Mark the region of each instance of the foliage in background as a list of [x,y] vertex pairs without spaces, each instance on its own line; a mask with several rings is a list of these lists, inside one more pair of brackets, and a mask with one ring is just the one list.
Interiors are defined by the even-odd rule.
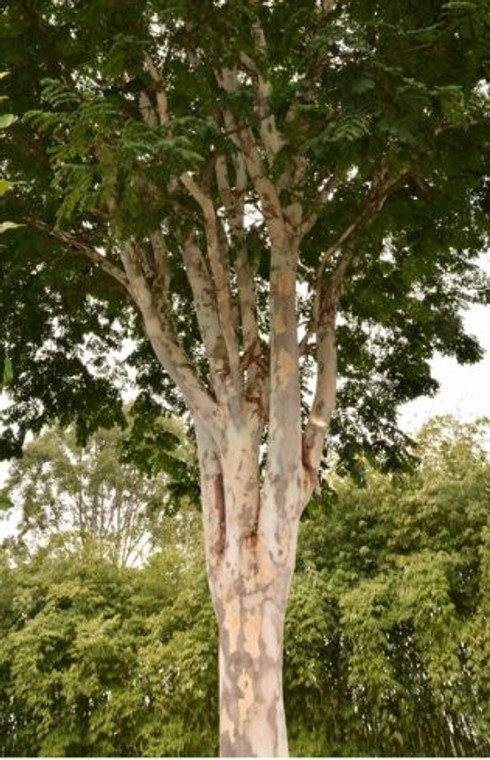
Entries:
[[[347,479],[335,480],[334,489],[309,507],[301,535],[298,568],[289,605],[285,652],[285,687],[292,755],[428,755],[488,755],[490,751],[490,680],[487,672],[490,649],[490,461],[480,441],[488,423],[465,427],[443,418],[428,425],[420,438],[421,466],[414,475],[393,477],[369,470],[364,489]],[[159,549],[142,569],[121,567],[101,558],[94,543],[77,551],[48,546],[26,560],[7,547],[1,557],[0,614],[0,750],[4,756],[21,755],[215,755],[217,707],[216,630],[201,559],[199,515],[191,506],[164,520]]]
[[212,716],[217,715],[217,700],[214,614],[209,602],[204,573],[189,540],[186,552],[170,548],[154,556],[144,569],[117,567],[89,548],[76,553],[39,551],[37,558],[13,570],[2,557],[0,600],[0,755],[5,756],[147,756],[216,754],[217,726]]
[[[313,611],[320,606],[313,601],[315,593],[326,611],[320,621],[316,612],[313,625],[307,625],[286,644],[286,678],[291,716],[298,712],[308,690],[310,710],[308,725],[298,726],[299,753],[312,751],[313,733],[319,754],[388,755],[487,755],[490,750],[490,697],[488,671],[490,644],[488,617],[490,598],[488,571],[490,556],[490,463],[481,438],[489,432],[488,422],[463,426],[443,417],[427,425],[420,438],[421,467],[414,476],[388,477],[369,470],[365,488],[356,487],[348,480],[336,481],[334,494],[326,494],[323,503],[311,504],[303,526],[297,574]],[[300,602],[293,631],[298,628],[305,602]],[[290,605],[290,622],[295,603],[298,584]]]
[[188,470],[196,462],[192,445],[185,441],[182,427],[174,420],[163,418],[154,421],[150,429],[140,429],[141,415],[134,422],[132,412],[128,411],[128,429],[123,432],[118,428],[99,430],[84,447],[77,443],[74,428],[64,430],[60,427],[50,428],[25,447],[24,455],[11,465],[9,477],[0,492],[0,502],[8,516],[20,512],[16,541],[27,550],[47,541],[73,549],[95,545],[104,556],[119,564],[143,563],[152,542],[163,528],[162,521],[177,509],[177,501],[193,490],[184,487]]

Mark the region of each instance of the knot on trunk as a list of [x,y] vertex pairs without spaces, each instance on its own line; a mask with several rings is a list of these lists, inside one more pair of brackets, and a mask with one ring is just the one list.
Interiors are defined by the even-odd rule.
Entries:
[[247,549],[252,550],[256,549],[258,541],[258,535],[256,529],[250,533],[243,538],[244,545]]

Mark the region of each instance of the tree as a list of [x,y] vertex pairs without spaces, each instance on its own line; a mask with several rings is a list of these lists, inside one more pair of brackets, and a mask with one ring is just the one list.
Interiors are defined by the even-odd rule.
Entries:
[[[13,464],[0,497],[13,510],[20,510],[21,515],[17,528],[17,540],[26,541],[29,547],[36,549],[39,543],[53,540],[58,543],[74,546],[96,545],[102,555],[124,565],[142,561],[159,529],[157,524],[172,510],[171,479],[160,473],[151,477],[136,467],[134,463],[120,463],[120,457],[133,445],[134,427],[124,434],[117,428],[97,432],[84,447],[77,445],[74,432],[54,428],[45,432],[26,446],[23,457]],[[183,467],[180,477],[186,476],[185,455],[176,424],[172,434],[169,421],[153,428],[154,438],[165,444],[167,458],[175,468]]]
[[489,11],[487,2],[390,2],[386,0],[323,2],[209,0],[192,5],[185,0],[78,4],[26,2],[4,4],[1,43],[12,75],[7,89],[15,111],[25,117],[10,130],[6,159],[10,178],[25,181],[4,203],[11,217],[25,222],[29,229],[8,233],[9,250],[2,267],[2,292],[16,296],[2,299],[3,345],[19,369],[10,390],[15,405],[7,412],[2,454],[18,454],[27,428],[38,430],[55,415],[62,423],[75,418],[82,439],[98,426],[123,421],[116,368],[109,358],[129,334],[140,342],[127,363],[136,367],[146,413],[155,402],[185,405],[193,423],[198,446],[208,579],[220,631],[220,749],[226,755],[288,753],[282,694],[282,649],[285,609],[294,568],[299,519],[317,484],[327,430],[350,468],[359,471],[364,451],[388,468],[406,463],[406,439],[396,427],[396,404],[435,389],[427,361],[435,348],[470,363],[482,355],[476,341],[464,333],[459,309],[472,301],[487,299],[488,285],[476,266],[488,226],[488,67]]
[[44,547],[26,561],[11,567],[12,551],[2,563],[0,669],[0,756],[184,756],[217,753],[217,710],[213,720],[208,707],[217,701],[216,626],[206,587],[201,545],[199,558],[190,539],[185,552],[170,546],[154,554],[145,568],[120,567],[89,547]]
[[489,750],[488,681],[483,663],[489,652],[487,609],[489,599],[487,579],[490,470],[488,452],[483,445],[484,436],[488,437],[488,420],[464,426],[446,417],[432,420],[420,434],[420,465],[412,475],[384,475],[370,468],[363,487],[349,479],[335,479],[333,492],[325,492],[323,505],[312,503],[307,512],[300,538],[297,573],[298,587],[293,591],[289,614],[290,635],[286,640],[286,703],[294,715],[306,704],[317,730],[308,732],[303,724],[290,725],[296,754],[375,756],[487,755]]

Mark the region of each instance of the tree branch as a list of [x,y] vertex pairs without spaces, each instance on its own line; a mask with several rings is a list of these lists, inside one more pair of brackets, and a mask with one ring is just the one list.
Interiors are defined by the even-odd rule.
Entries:
[[234,323],[229,285],[221,257],[221,253],[217,217],[211,197],[207,194],[190,173],[184,173],[179,179],[199,205],[203,213],[208,255],[215,287],[219,321],[227,353],[230,374],[235,390],[239,390],[241,385],[237,339],[233,325]]
[[199,380],[190,361],[182,348],[174,331],[168,305],[163,294],[153,291],[143,272],[138,247],[134,242],[127,241],[122,245],[121,256],[129,283],[132,295],[142,314],[146,332],[158,359],[182,393],[195,419],[200,420],[213,435],[219,437],[221,426],[216,402]]
[[218,574],[226,540],[226,516],[223,474],[218,450],[215,443],[209,433],[202,425],[196,424],[196,433],[201,483],[201,489],[202,513],[205,545],[206,549],[205,554],[211,591],[216,609],[216,600],[215,595],[217,590]]
[[345,248],[326,281],[324,277],[327,264],[332,261],[333,256],[350,242],[355,231],[362,225],[365,220],[380,212],[388,196],[398,186],[401,179],[408,174],[408,170],[402,170],[392,179],[383,179],[373,183],[373,190],[367,203],[357,218],[341,233],[337,239],[322,255],[316,273],[316,289],[313,310],[313,324],[303,340],[305,346],[312,332],[316,333],[316,348],[317,376],[314,396],[302,443],[302,458],[304,470],[304,489],[303,504],[307,503],[316,484],[325,438],[334,408],[336,395],[337,359],[335,324],[338,307],[346,272],[355,254],[355,247],[351,244]]
[[157,103],[157,107],[160,123],[163,125],[168,123],[169,119],[169,111],[168,100],[163,80],[157,67],[154,63],[150,55],[145,50],[144,55],[144,60],[150,76],[155,86]]
[[226,390],[226,378],[229,369],[226,349],[219,320],[214,288],[205,261],[198,243],[196,234],[193,230],[188,236],[184,244],[182,253],[186,274],[193,293],[193,297],[200,331],[208,360],[212,382],[217,395],[223,397]]
[[248,386],[252,386],[255,378],[256,370],[254,359],[259,357],[260,349],[256,308],[256,294],[246,246],[244,223],[244,197],[247,185],[247,174],[243,157],[240,153],[235,159],[236,173],[236,181],[235,190],[231,188],[228,175],[226,157],[220,154],[216,160],[216,173],[218,189],[230,223],[232,241],[236,250],[236,264],[237,282],[242,332],[242,345],[244,353],[249,355],[248,372]]
[[[233,141],[243,155],[249,176],[253,186],[259,196],[261,208],[272,244],[279,248],[284,246],[287,234],[286,223],[276,186],[270,178],[263,164],[252,130],[244,124],[239,124],[229,109],[224,109],[225,126],[230,131]],[[235,93],[239,87],[235,71],[223,68],[215,73],[219,85],[226,93]]]
[[[315,292],[312,324],[303,341],[307,341],[311,334],[315,331],[319,312],[322,289],[322,282],[327,265],[331,262],[333,257],[361,226],[368,219],[380,212],[387,198],[399,184],[402,179],[410,173],[405,169],[399,172],[394,178],[387,180],[381,184],[373,183],[373,189],[364,207],[359,214],[348,227],[343,230],[337,238],[322,254],[316,271],[315,282]],[[336,181],[332,178],[331,188]]]
[[270,82],[262,76],[259,68],[252,58],[245,53],[241,53],[240,59],[245,68],[250,72],[255,82],[255,91],[260,135],[270,166],[274,163],[275,158],[286,142],[280,133],[277,127],[274,114],[271,111],[269,105],[269,99],[272,93],[272,86]]
[[165,238],[160,228],[156,228],[154,231],[150,232],[149,237],[153,252],[154,263],[156,276],[156,281],[154,286],[160,288],[167,299],[170,283],[170,269],[168,257],[168,253]]
[[[180,175],[179,180],[200,207],[203,213],[208,254],[215,288],[218,318],[228,357],[228,368],[236,392],[241,386],[238,350],[235,333],[230,291],[222,259],[217,217],[211,197],[199,184],[190,172],[185,172]],[[148,53],[144,52],[145,64],[156,87],[158,119],[162,125],[168,124],[170,118],[168,101],[162,77]],[[146,94],[142,93],[140,97],[140,110],[147,123],[154,122],[156,115]],[[203,339],[209,332],[209,313],[205,318],[203,312],[203,304],[201,299],[199,310],[200,316],[200,329],[204,330]],[[191,256],[188,241],[183,246],[187,259],[197,261],[195,255]],[[214,381],[216,385],[222,387],[223,383],[222,367]],[[215,361],[212,355],[208,354],[210,368],[218,366],[221,360]],[[211,347],[208,339],[204,342],[208,351]],[[197,285],[195,277],[193,285]]]
[[339,302],[346,271],[354,256],[354,247],[346,250],[337,263],[328,280],[321,283],[320,306],[316,328],[316,352],[317,374],[314,397],[302,442],[302,461],[304,469],[303,493],[303,505],[307,503],[316,485],[325,437],[331,420],[336,398],[337,364],[336,332],[335,325]]
[[70,247],[74,252],[88,260],[98,268],[104,271],[117,281],[131,294],[130,284],[128,279],[123,270],[93,248],[73,235],[64,231],[51,228],[50,226],[40,220],[31,218],[26,218],[25,223],[45,233],[52,238],[64,243]]

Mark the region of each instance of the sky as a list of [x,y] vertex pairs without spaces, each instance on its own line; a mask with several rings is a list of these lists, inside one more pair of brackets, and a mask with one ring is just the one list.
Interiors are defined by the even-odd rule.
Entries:
[[451,414],[463,421],[471,421],[479,417],[486,416],[490,417],[490,306],[477,305],[470,308],[465,316],[465,323],[467,331],[478,339],[485,352],[483,360],[474,365],[460,366],[455,359],[436,355],[432,361],[432,374],[440,385],[440,389],[434,397],[421,397],[402,406],[399,411],[400,426],[409,433],[415,433],[428,418],[438,415]]

